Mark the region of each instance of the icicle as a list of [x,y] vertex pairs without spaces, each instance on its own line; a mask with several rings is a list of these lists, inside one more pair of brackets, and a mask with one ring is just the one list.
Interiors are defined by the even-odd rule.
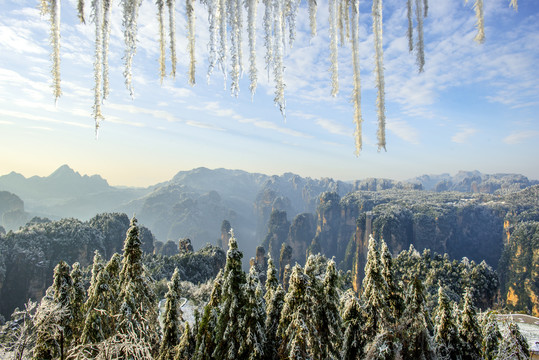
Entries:
[[330,62],[331,82],[332,88],[331,95],[336,96],[339,90],[338,77],[338,46],[337,23],[338,19],[337,6],[337,0],[328,0],[329,12],[329,22],[330,44]]
[[424,57],[424,46],[423,23],[423,18],[424,12],[423,14],[422,4],[423,6],[422,0],[416,0],[416,9],[417,31],[417,42],[416,46],[417,54],[417,59],[416,61],[418,66],[418,70],[420,73],[424,71],[425,58]]
[[425,19],[428,15],[428,0],[423,0],[424,15],[423,16]]
[[476,25],[477,29],[477,33],[475,38],[473,39],[479,43],[483,43],[485,39],[484,26],[483,0],[476,0],[474,5],[474,9],[476,14],[477,21]]
[[296,34],[296,21],[297,13],[299,8],[300,0],[286,0],[285,7],[285,12],[286,22],[289,28],[289,46],[292,47]]
[[227,15],[227,0],[219,0],[219,19],[218,17],[219,23],[220,44],[219,49],[219,64],[222,71],[223,72],[224,84],[226,90],[227,74]]
[[102,69],[103,61],[103,39],[104,31],[103,22],[104,14],[103,0],[92,0],[91,6],[92,8],[92,19],[95,25],[95,48],[94,71],[94,96],[93,115],[95,122],[95,132],[97,138],[100,121],[104,118],[101,111],[102,97],[102,85],[103,73]]
[[274,8],[274,57],[273,61],[274,67],[275,95],[274,100],[275,104],[279,106],[282,115],[286,120],[285,109],[285,105],[284,90],[285,86],[283,78],[284,72],[283,58],[284,46],[284,39],[285,37],[283,29],[283,0],[273,0]]
[[355,132],[355,153],[358,157],[362,148],[362,120],[363,122],[361,111],[361,94],[359,50],[359,6],[358,4],[359,0],[351,0],[351,8],[352,12],[351,19],[351,32],[353,75],[353,81],[354,85],[352,93],[352,99],[354,106],[354,122],[356,127]]
[[[273,5],[272,0],[263,0],[265,11],[263,20],[264,30],[264,45],[266,50],[265,57],[265,67],[268,73],[268,79],[270,75],[270,69],[272,65],[273,53],[273,27],[272,27],[274,19],[274,9]],[[316,1],[312,0],[310,1]]]
[[[238,60],[239,69],[240,77],[243,76],[243,45],[242,47],[243,41],[243,13],[242,0],[236,0],[236,5],[235,3],[236,8],[237,22],[237,34]],[[238,93],[239,91],[239,81],[238,83]]]
[[253,99],[256,90],[257,84],[257,78],[256,55],[256,16],[257,10],[258,0],[246,0],[246,4],[248,12],[248,26],[249,48],[250,53],[249,57],[250,65],[249,69],[250,83],[250,88],[252,99]]
[[164,13],[164,5],[163,0],[156,0],[156,4],[158,11],[158,17],[159,39],[159,47],[160,51],[159,60],[159,70],[161,84],[166,75],[165,56],[166,43],[165,42],[165,36]]
[[385,135],[385,89],[384,80],[383,57],[383,45],[382,22],[382,0],[373,0],[372,12],[373,20],[373,27],[375,51],[375,74],[378,92],[377,97],[378,130],[377,136],[378,140],[378,150],[385,149],[386,144]]
[[175,79],[176,71],[176,66],[177,62],[176,53],[176,49],[175,18],[175,0],[167,0],[167,5],[169,13],[169,28],[170,46],[171,68],[171,76]]
[[517,0],[510,0],[510,7],[511,5],[516,12],[518,9],[518,5]]
[[337,20],[336,22],[338,27],[339,33],[339,45],[342,46],[344,45],[345,37],[344,23],[344,19],[343,12],[345,11],[344,7],[343,0],[336,0],[337,6]]
[[230,36],[231,40],[231,47],[230,51],[231,57],[231,68],[230,72],[231,82],[230,86],[232,95],[237,97],[239,93],[240,64],[239,57],[240,52],[239,49],[240,45],[239,44],[240,29],[239,24],[240,21],[238,13],[237,0],[227,0],[227,14],[229,18],[228,21],[231,28],[231,32]]
[[316,36],[317,30],[316,13],[317,15],[317,1],[315,0],[308,0],[309,24],[310,23],[311,38],[315,36]]
[[103,0],[103,24],[102,28],[103,34],[103,49],[102,53],[103,61],[103,99],[107,99],[110,91],[109,78],[109,66],[108,62],[109,48],[110,37],[111,27],[111,0]]
[[407,0],[407,10],[408,28],[407,32],[408,44],[409,52],[413,52],[413,29],[412,8],[412,0]]
[[340,0],[344,2],[344,14],[343,12],[345,31],[345,36],[347,40],[350,40],[350,21],[349,16],[350,0]]
[[78,0],[78,1],[77,5],[78,15],[80,22],[85,24],[84,6],[84,0]]
[[214,69],[217,62],[217,35],[219,24],[219,0],[206,0],[205,2],[208,12],[209,35],[208,52],[208,61],[209,63],[207,75],[207,80],[209,84],[213,69]]
[[125,49],[124,58],[125,65],[124,74],[126,87],[129,91],[131,96],[134,97],[134,89],[132,83],[132,68],[133,58],[136,52],[137,25],[138,11],[141,4],[141,0],[122,0],[123,10],[123,20]]
[[186,12],[188,21],[187,25],[188,41],[188,45],[187,50],[189,54],[190,62],[188,74],[188,81],[191,86],[195,85],[195,17],[194,0],[186,0]]
[[53,92],[55,99],[55,103],[57,103],[58,99],[61,95],[61,88],[60,84],[61,80],[60,71],[60,19],[61,15],[60,4],[60,0],[51,0],[50,7],[50,15],[51,31],[50,40],[52,48],[51,58],[52,62],[52,66],[51,71],[53,79]]

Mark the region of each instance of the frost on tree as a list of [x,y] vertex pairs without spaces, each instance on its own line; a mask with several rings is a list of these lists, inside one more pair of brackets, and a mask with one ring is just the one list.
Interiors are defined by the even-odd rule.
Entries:
[[[208,51],[208,80],[217,65],[222,71],[226,89],[227,75],[230,75],[230,92],[237,97],[243,70],[243,51],[244,7],[247,13],[247,31],[248,35],[250,91],[253,96],[257,86],[256,47],[256,16],[259,0],[199,0],[207,7],[209,36]],[[265,54],[264,61],[268,75],[273,72],[274,92],[274,101],[285,118],[285,48],[288,37],[288,45],[292,46],[296,36],[296,25],[301,0],[262,0],[264,7],[263,25]],[[356,155],[360,153],[362,147],[360,79],[358,26],[359,16],[359,0],[328,0],[329,25],[331,95],[335,96],[339,91],[338,68],[338,41],[342,46],[347,38],[351,43],[353,79],[352,101],[354,105]],[[111,0],[91,0],[91,18],[95,26],[94,93],[93,116],[95,120],[96,132],[103,117],[101,105],[109,93],[108,76],[108,49],[111,21]],[[374,69],[377,92],[378,150],[386,149],[385,128],[385,83],[383,57],[383,0],[372,0],[372,28],[375,54]],[[143,0],[120,0],[125,48],[123,58],[125,85],[133,98],[134,94],[132,79],[132,67],[137,48],[138,14]],[[428,0],[408,0],[402,2],[406,8],[408,47],[410,52],[416,50],[418,70],[423,72],[425,64],[423,20],[428,15]],[[165,60],[166,44],[165,25],[166,9],[169,14],[168,22],[172,76],[176,75],[176,61],[175,0],[156,0],[159,40],[159,74],[161,81],[166,75]],[[53,90],[55,101],[61,96],[60,74],[60,0],[40,0],[41,14],[49,16]],[[195,0],[185,0],[187,48],[189,63],[187,82],[195,85]],[[481,43],[485,40],[483,0],[475,0],[473,7],[477,21],[477,35],[475,40]],[[311,37],[317,34],[316,14],[318,4],[316,0],[306,0]],[[77,0],[77,17],[85,24],[84,0]],[[509,0],[512,7],[517,10],[517,0]],[[413,39],[415,33],[417,37],[415,47]],[[414,33],[414,6],[416,28]]]

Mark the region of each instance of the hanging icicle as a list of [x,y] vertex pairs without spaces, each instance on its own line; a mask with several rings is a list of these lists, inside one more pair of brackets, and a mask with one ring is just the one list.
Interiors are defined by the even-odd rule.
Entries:
[[[239,72],[241,78],[243,75],[243,45],[242,47],[243,41],[243,7],[242,0],[235,0],[236,4],[235,3],[237,18],[237,36],[238,56]],[[238,91],[239,93],[239,86]]]
[[265,61],[265,67],[269,78],[270,74],[270,70],[272,66],[273,60],[273,31],[274,11],[273,0],[262,0],[265,6],[265,10],[263,19],[264,33],[264,46],[266,51],[264,59]]
[[110,91],[109,76],[109,66],[108,61],[109,49],[111,26],[111,0],[103,0],[103,24],[102,28],[103,34],[103,49],[102,53],[103,63],[103,99],[107,99]]
[[85,24],[84,4],[84,0],[78,0],[77,5],[78,16],[81,23]]
[[167,0],[167,5],[169,13],[169,30],[170,46],[171,68],[171,76],[175,79],[176,71],[177,60],[176,53],[176,45],[175,22],[175,0]]
[[208,49],[208,63],[207,80],[209,84],[210,79],[217,62],[217,40],[219,20],[219,0],[205,0],[204,3],[206,5],[208,13],[209,36]]
[[309,20],[310,26],[311,38],[315,36],[316,36],[317,30],[316,13],[317,15],[317,1],[315,0],[308,0],[308,4]]
[[337,31],[338,11],[337,0],[328,0],[329,12],[329,25],[330,47],[330,61],[331,83],[332,88],[331,93],[332,96],[336,96],[339,90],[338,75],[338,36]]
[[95,123],[95,133],[97,139],[100,122],[103,118],[101,107],[103,98],[102,91],[103,69],[102,70],[103,60],[103,41],[104,29],[103,25],[104,13],[103,0],[92,0],[91,6],[92,8],[92,19],[95,25],[95,48],[94,71],[94,96],[93,115]]
[[188,43],[187,49],[189,56],[190,61],[189,65],[188,76],[188,82],[191,86],[195,86],[195,61],[196,63],[195,54],[195,17],[194,0],[186,0],[187,27]]
[[424,12],[423,16],[425,19],[428,15],[428,10],[429,6],[428,4],[428,0],[423,0],[423,4]]
[[418,70],[420,73],[424,71],[425,58],[424,51],[424,43],[423,24],[423,20],[424,12],[422,8],[423,4],[422,0],[416,0],[416,9],[417,31],[417,43],[416,45],[417,57],[416,61],[418,66]]
[[125,44],[124,61],[125,65],[124,74],[126,88],[129,90],[131,97],[134,97],[134,88],[132,84],[132,70],[133,58],[136,53],[137,33],[137,27],[138,11],[142,0],[122,0],[123,12],[123,19],[122,24],[124,28],[124,40]]
[[283,29],[283,5],[284,0],[273,0],[274,10],[273,9],[274,19],[274,56],[273,58],[274,72],[275,92],[274,103],[279,106],[280,111],[283,117],[286,119],[285,110],[285,103],[284,92],[285,86],[283,78],[284,74],[283,56],[284,48],[284,39],[285,37]]
[[49,15],[50,27],[50,35],[51,53],[50,55],[52,63],[51,70],[53,95],[55,99],[55,103],[57,103],[58,99],[61,95],[61,88],[60,84],[61,80],[60,71],[60,19],[61,15],[60,6],[60,0],[40,0],[40,11],[42,16]]
[[292,47],[295,40],[296,34],[296,21],[297,13],[299,8],[300,0],[286,0],[284,8],[286,21],[289,28],[289,46]]
[[518,9],[518,5],[517,0],[510,0],[510,7],[511,5],[516,12]]
[[408,27],[407,34],[408,42],[408,46],[409,52],[413,52],[413,31],[412,4],[412,0],[407,0],[407,11]]
[[360,71],[359,42],[359,0],[350,0],[351,16],[350,20],[351,24],[351,39],[352,53],[353,75],[353,82],[352,101],[354,105],[355,141],[355,152],[356,156],[359,156],[362,148],[362,122],[363,122],[361,110],[361,94]]
[[479,43],[483,43],[485,39],[484,26],[483,0],[476,0],[474,4],[474,8],[476,16],[477,21],[476,24],[477,29],[477,33],[474,39],[476,41]]
[[384,80],[383,57],[383,45],[382,22],[382,0],[373,0],[372,12],[373,20],[374,45],[375,49],[375,74],[377,87],[378,91],[377,98],[378,131],[377,133],[378,143],[378,150],[385,149],[386,144],[385,133],[385,87]]
[[218,53],[219,55],[219,65],[222,71],[224,80],[224,87],[226,90],[227,74],[227,15],[227,0],[219,0],[219,9],[218,11],[219,17],[215,20],[219,20],[219,32],[220,40]]
[[249,51],[249,60],[250,64],[249,69],[250,85],[250,89],[252,100],[256,91],[257,83],[257,78],[256,55],[256,16],[257,10],[258,0],[247,0],[245,2],[248,12],[248,29]]
[[164,12],[164,4],[163,0],[156,0],[156,4],[158,11],[158,17],[159,39],[159,50],[160,48],[159,57],[159,66],[160,82],[162,83],[165,76],[166,76],[165,53],[166,46],[165,39],[165,35]]
[[231,68],[230,73],[231,81],[230,88],[232,96],[238,96],[239,92],[240,66],[240,25],[241,19],[238,12],[239,10],[237,0],[227,0],[227,8],[228,22],[231,28],[231,32],[230,36],[231,42],[230,46]]

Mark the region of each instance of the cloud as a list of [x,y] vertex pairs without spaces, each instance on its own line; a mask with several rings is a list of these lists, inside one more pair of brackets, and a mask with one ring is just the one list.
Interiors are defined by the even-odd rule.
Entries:
[[92,126],[82,123],[78,123],[76,122],[59,120],[44,116],[36,115],[31,114],[22,112],[0,109],[0,115],[7,117],[24,119],[33,121],[42,122],[46,122],[72,126],[84,128],[92,128]]
[[452,141],[458,143],[463,143],[467,142],[469,138],[479,131],[478,130],[474,128],[462,126],[460,131],[455,134],[451,138]]
[[47,51],[43,47],[39,46],[37,42],[32,40],[32,33],[28,29],[20,28],[13,28],[1,25],[0,28],[0,46],[4,48],[3,52],[7,50],[20,54],[34,54],[38,55],[47,54]]
[[539,137],[539,131],[516,131],[505,137],[502,141],[507,144],[513,145],[514,144],[518,144],[524,142],[524,141],[535,137]]
[[409,123],[405,121],[396,119],[388,119],[386,126],[389,131],[390,131],[398,137],[407,142],[414,144],[419,144],[419,135],[416,129],[409,125]]
[[335,122],[328,119],[325,119],[319,118],[315,120],[315,123],[321,127],[328,132],[333,134],[345,136],[351,136],[352,132],[350,129],[343,126],[338,123]]

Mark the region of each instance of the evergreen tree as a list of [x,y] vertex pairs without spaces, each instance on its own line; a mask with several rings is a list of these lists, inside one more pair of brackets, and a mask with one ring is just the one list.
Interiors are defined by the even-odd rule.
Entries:
[[490,310],[484,317],[482,323],[482,338],[483,336],[482,345],[482,358],[486,360],[492,360],[496,359],[500,343],[502,337],[500,332],[495,314]]
[[472,360],[481,359],[481,345],[482,341],[481,330],[478,322],[475,308],[473,304],[472,289],[467,287],[464,297],[464,302],[462,312],[459,317],[459,334],[462,346],[462,358],[466,360]]
[[130,227],[127,231],[123,249],[122,267],[119,276],[119,301],[120,305],[119,310],[118,329],[123,335],[131,334],[153,348],[158,344],[158,324],[155,297],[150,285],[150,280],[146,274],[142,262],[142,257],[141,242],[136,218],[134,216],[131,220]]
[[401,330],[403,336],[399,336],[403,344],[402,353],[404,358],[413,359],[434,359],[436,355],[432,345],[431,335],[432,326],[428,312],[426,308],[424,292],[422,282],[417,276],[409,285],[405,303],[407,305],[400,322],[401,322]]
[[262,293],[262,289],[260,285],[258,272],[255,264],[253,264],[247,277],[246,292],[247,301],[245,311],[245,317],[243,323],[245,336],[241,344],[239,353],[243,354],[247,354],[249,360],[256,360],[263,359],[265,339],[265,308]]
[[343,360],[360,360],[363,356],[363,351],[365,344],[365,338],[362,333],[363,323],[363,317],[360,303],[353,290],[349,290],[343,297],[342,302],[343,303],[342,307],[343,309],[342,316],[344,332],[340,357]]
[[376,335],[390,323],[390,316],[391,312],[389,307],[388,294],[388,287],[382,275],[381,270],[380,258],[376,240],[371,234],[369,240],[367,259],[365,267],[365,276],[362,285],[363,290],[362,297],[364,303],[365,321],[363,328],[364,333],[368,340],[373,340]]
[[520,332],[518,327],[515,323],[511,321],[508,325],[500,344],[498,353],[497,360],[526,360],[530,358],[530,353],[529,346],[526,340]]
[[[278,358],[279,340],[277,333],[279,326],[279,322],[284,303],[285,292],[280,284],[278,284],[276,289],[266,293],[266,305],[265,335],[264,354],[264,359],[269,360],[273,360]],[[268,293],[270,293],[271,297],[267,297]],[[269,278],[269,268],[268,270],[268,280]]]
[[308,303],[305,298],[308,282],[308,276],[304,274],[300,265],[296,264],[293,269],[290,277],[289,290],[285,297],[277,334],[281,339],[279,351],[280,358],[285,359],[306,359],[311,357],[312,344],[308,344],[309,335],[314,331],[310,327],[311,323],[309,317],[309,309],[312,304]]
[[73,339],[74,345],[80,341],[80,337],[84,324],[84,317],[83,306],[85,301],[86,293],[82,279],[83,277],[82,273],[80,269],[80,264],[77,262],[72,265],[72,269],[70,274],[72,281],[72,289],[70,306],[72,313],[72,319]]
[[446,290],[440,285],[438,292],[438,305],[435,314],[435,343],[437,346],[437,352],[440,359],[443,360],[461,359],[461,355],[460,350],[461,346],[457,326],[454,320],[454,316],[452,310],[452,306],[446,294]]
[[194,347],[192,341],[191,333],[189,324],[190,323],[186,322],[183,332],[181,336],[180,341],[175,350],[176,354],[173,360],[191,360],[193,355]]
[[341,346],[342,334],[341,328],[342,326],[339,311],[339,295],[337,289],[338,277],[334,261],[330,260],[327,265],[326,273],[323,284],[323,301],[319,304],[320,314],[320,322],[317,327],[318,333],[323,346],[322,359],[338,359]]
[[242,342],[244,338],[243,326],[242,322],[244,318],[247,301],[244,290],[246,282],[245,274],[242,269],[242,253],[238,249],[238,244],[231,229],[231,236],[229,240],[229,248],[227,252],[227,259],[224,271],[223,276],[219,314],[215,334],[216,347],[213,354],[213,358],[232,360],[247,355],[240,352]]
[[219,272],[214,281],[210,299],[204,308],[204,312],[197,329],[196,334],[194,359],[199,360],[206,360],[213,359],[212,355],[215,349],[216,345],[215,331],[219,314],[219,308],[221,301],[221,293],[223,278],[222,271]]
[[277,288],[279,284],[279,281],[277,277],[277,271],[273,262],[273,259],[270,257],[268,260],[268,266],[266,275],[265,288],[266,292],[264,296],[266,304],[268,304],[270,300],[273,295],[272,292],[274,292]]
[[403,305],[402,300],[400,296],[401,291],[396,284],[394,280],[393,269],[393,261],[391,253],[385,241],[382,238],[380,248],[380,255],[381,273],[384,280],[388,287],[388,291],[389,305],[391,312],[392,318],[395,320],[399,318],[401,314],[403,309]]
[[175,349],[180,341],[180,333],[182,318],[182,311],[180,307],[180,281],[178,269],[176,267],[171,279],[171,280],[168,284],[168,291],[165,296],[166,301],[165,306],[165,319],[163,327],[163,336],[160,346],[158,360],[173,360]]

